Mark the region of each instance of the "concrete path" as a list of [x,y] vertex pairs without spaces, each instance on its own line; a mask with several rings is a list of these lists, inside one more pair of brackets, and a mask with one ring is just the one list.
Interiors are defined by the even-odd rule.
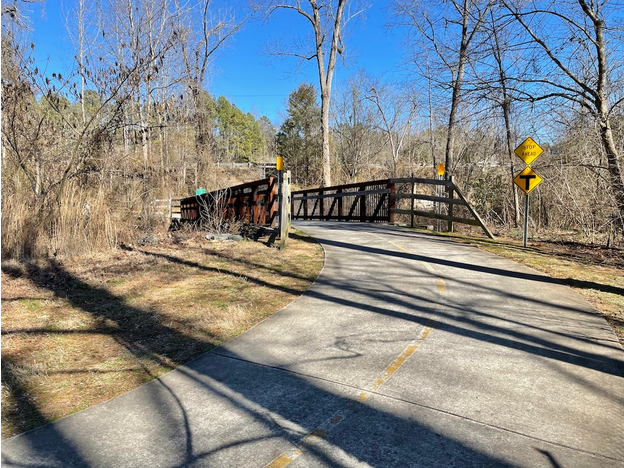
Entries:
[[606,323],[582,297],[551,279],[515,263],[450,241],[381,225],[301,222],[296,225],[318,239],[326,250],[326,264],[317,281],[302,297],[253,329],[199,359],[125,395],[2,443],[2,467],[173,467],[200,466],[223,467],[365,467],[477,467],[492,466],[595,467],[624,466],[624,352]]

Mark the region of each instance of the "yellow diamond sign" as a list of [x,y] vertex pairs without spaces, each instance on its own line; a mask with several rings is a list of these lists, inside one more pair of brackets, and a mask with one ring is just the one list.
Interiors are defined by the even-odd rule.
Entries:
[[541,183],[543,179],[529,167],[526,167],[523,171],[514,178],[514,182],[528,195],[531,191]]
[[521,144],[516,148],[514,152],[518,156],[528,165],[538,157],[544,150],[530,137]]

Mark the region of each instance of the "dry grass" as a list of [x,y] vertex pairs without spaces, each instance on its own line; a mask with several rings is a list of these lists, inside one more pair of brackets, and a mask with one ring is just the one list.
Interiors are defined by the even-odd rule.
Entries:
[[14,261],[2,263],[2,437],[6,438],[122,394],[196,357],[247,329],[286,305],[303,292],[318,274],[324,260],[321,248],[304,235],[297,236],[283,252],[255,242],[211,243],[197,236],[185,234],[149,247],[127,247],[108,255],[22,263]]
[[471,244],[488,251],[526,265],[560,280],[580,293],[604,316],[624,347],[624,249],[611,248],[571,241],[563,241],[541,240],[529,243],[528,248],[523,248],[520,241],[500,238],[496,241],[463,235],[438,233],[432,234],[452,238],[458,241]]

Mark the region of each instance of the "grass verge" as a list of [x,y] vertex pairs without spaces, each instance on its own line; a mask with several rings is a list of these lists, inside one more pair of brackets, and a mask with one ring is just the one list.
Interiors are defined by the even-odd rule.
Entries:
[[604,317],[614,330],[620,342],[624,347],[624,250],[574,242],[541,240],[532,242],[525,248],[517,241],[508,239],[493,240],[456,234],[424,232],[428,234],[451,238],[457,241],[473,245],[479,248],[513,260],[545,273],[571,287],[584,296]]
[[107,256],[73,259],[2,263],[2,439],[10,437],[122,394],[191,360],[239,334],[285,306],[305,291],[316,277],[323,264],[323,252],[319,245],[303,233],[298,233],[285,250],[280,251],[257,242],[209,242],[196,235],[187,235],[162,243],[144,247],[126,247]]

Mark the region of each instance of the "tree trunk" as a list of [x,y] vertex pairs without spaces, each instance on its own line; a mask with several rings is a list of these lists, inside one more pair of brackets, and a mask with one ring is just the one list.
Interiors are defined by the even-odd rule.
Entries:
[[600,134],[602,142],[607,158],[610,181],[613,188],[617,211],[619,216],[618,224],[624,237],[624,182],[619,164],[618,150],[614,141],[609,119],[608,118],[600,121]]
[[331,93],[329,89],[322,89],[321,94],[322,97],[321,102],[322,145],[323,175],[323,186],[327,187],[331,186],[331,166],[329,132],[329,113]]
[[[514,153],[512,132],[510,122],[510,102],[507,96],[506,88],[503,85],[503,103],[502,105],[503,117],[505,125],[505,130],[507,151],[510,162],[510,170],[511,180],[513,180],[515,176]],[[514,217],[514,227],[518,227],[520,223],[520,212],[518,192],[515,184],[511,182],[511,189],[513,201]]]
[[455,135],[457,124],[457,114],[459,107],[463,82],[465,65],[467,58],[468,45],[470,41],[468,29],[469,7],[468,0],[464,0],[462,14],[462,33],[458,59],[456,75],[452,85],[453,89],[447,134],[447,139],[445,153],[445,179],[453,174],[454,144]]

